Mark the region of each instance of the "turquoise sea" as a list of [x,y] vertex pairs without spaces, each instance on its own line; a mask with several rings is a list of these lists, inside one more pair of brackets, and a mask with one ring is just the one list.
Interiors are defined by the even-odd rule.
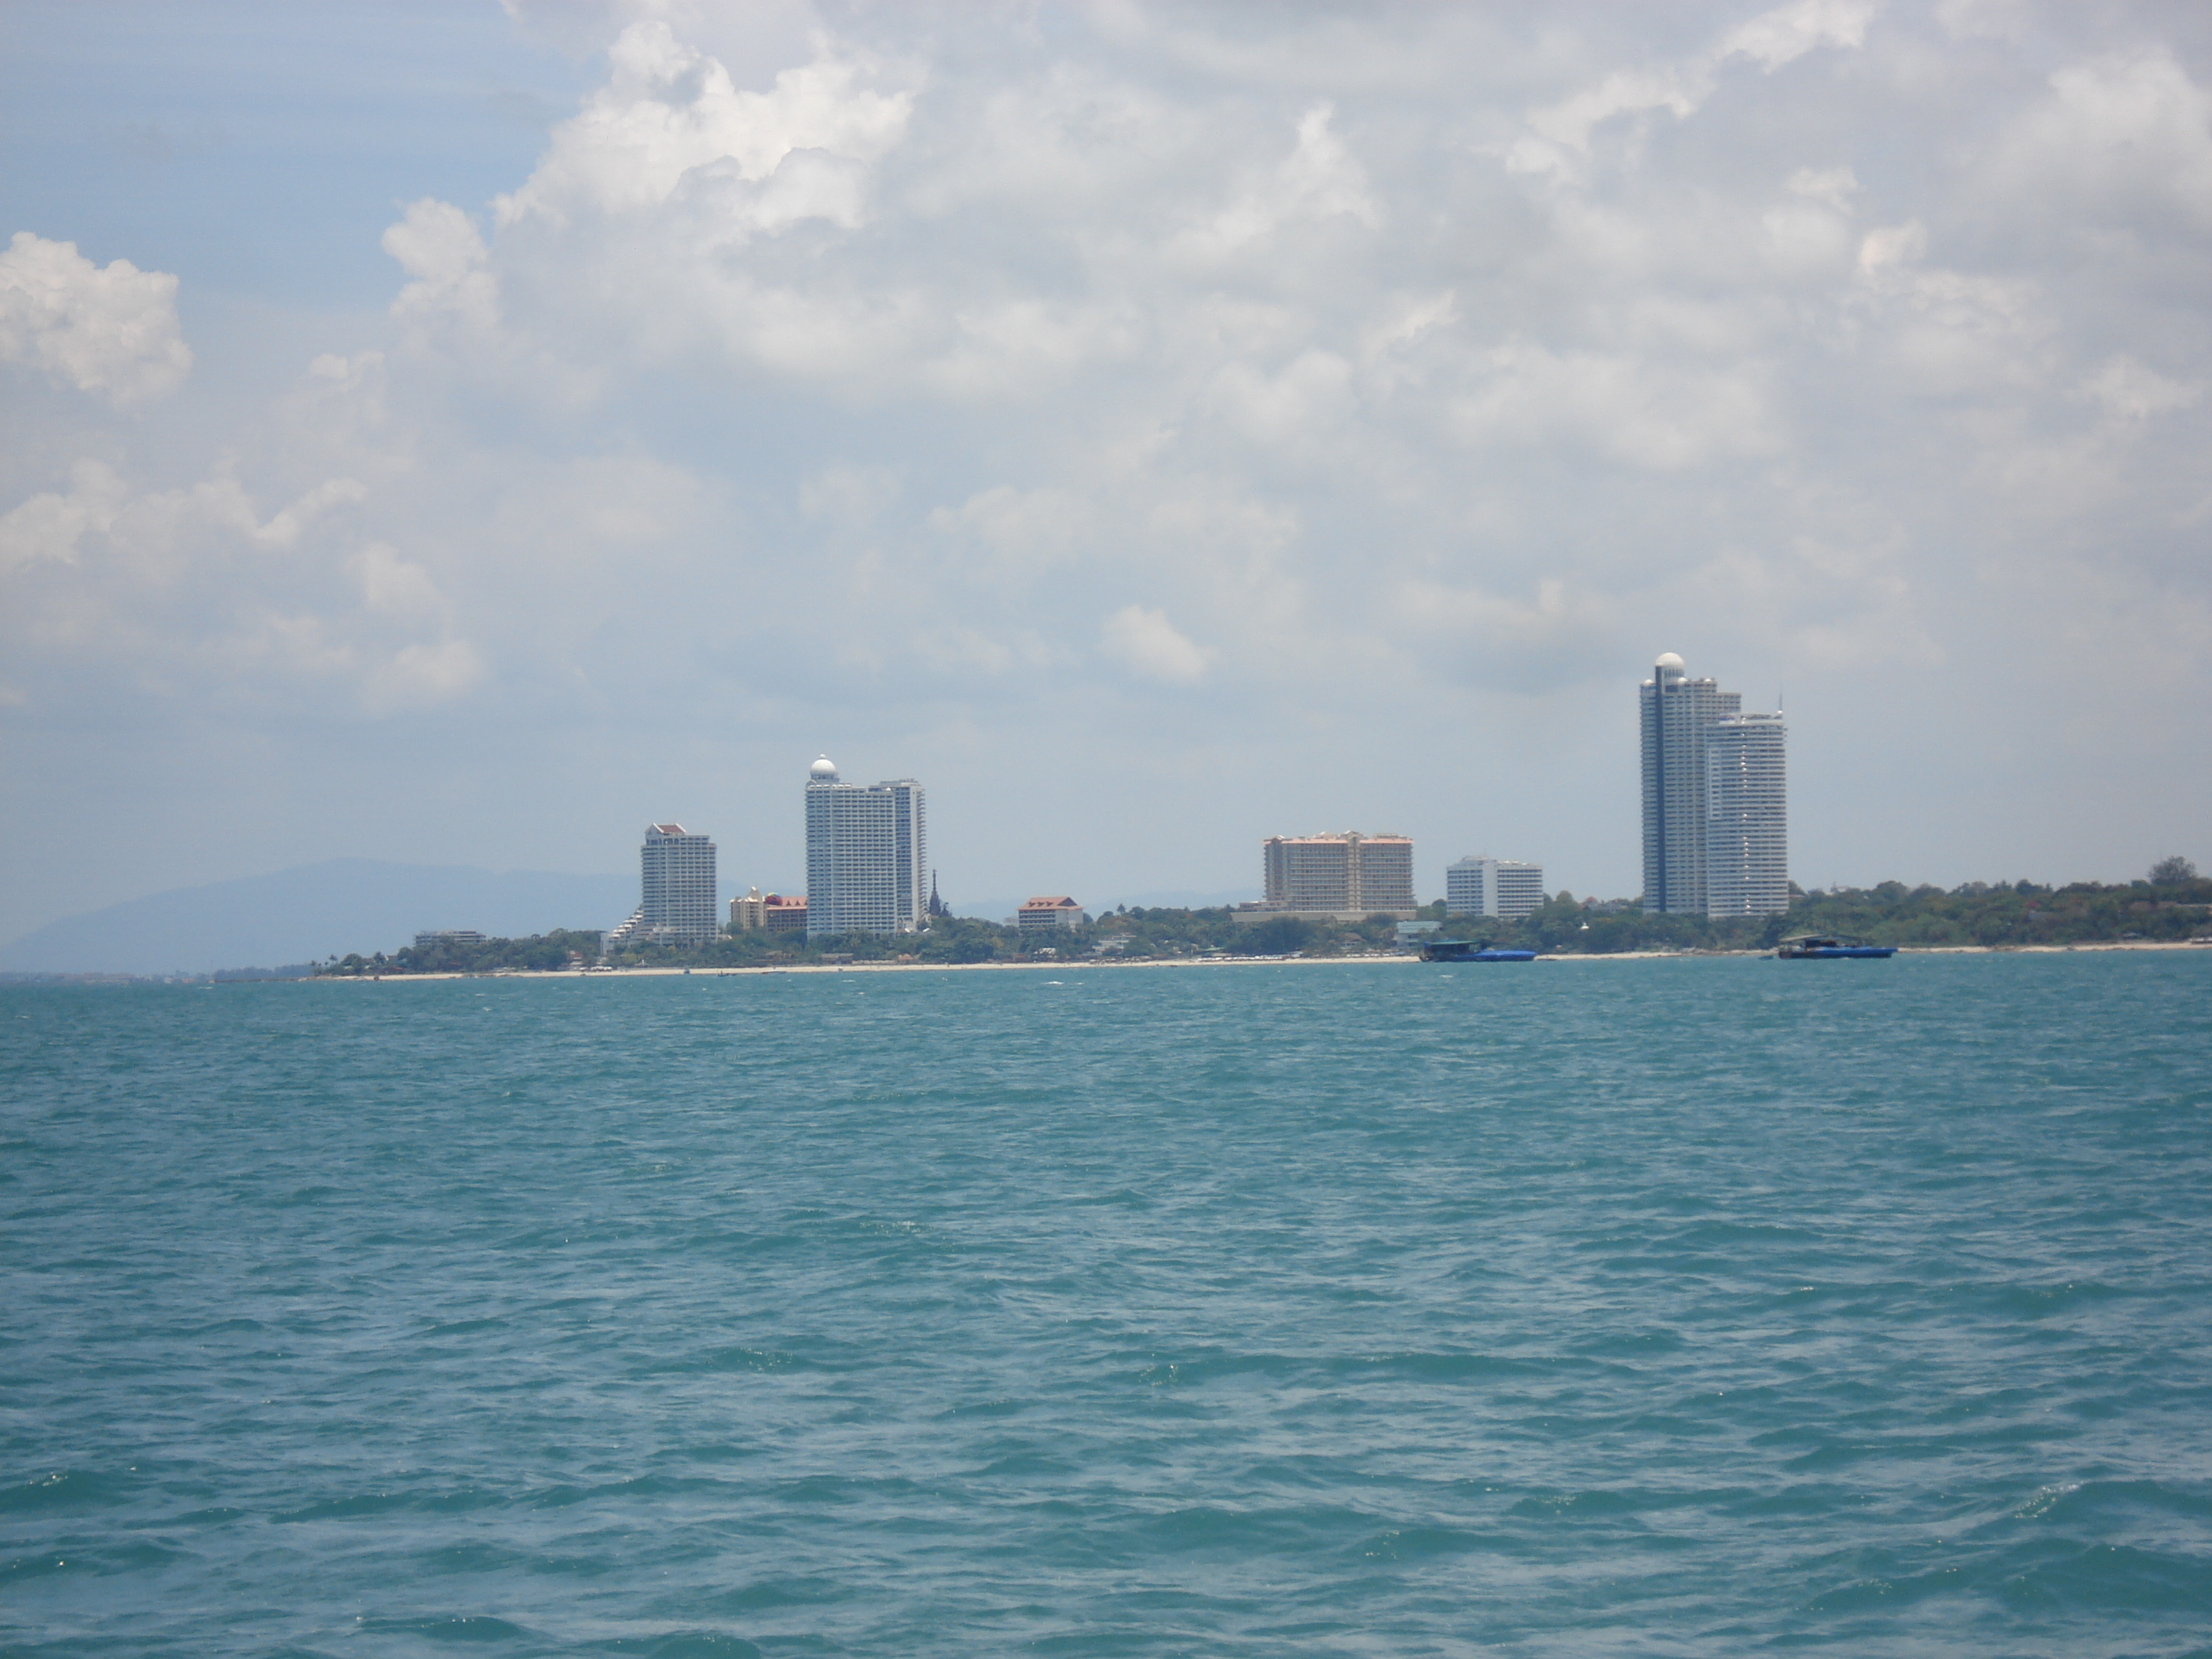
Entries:
[[2212,951],[1796,963],[1717,958],[1474,967],[1281,966],[0,991],[0,1650],[11,1655],[499,1656],[2212,1655]]

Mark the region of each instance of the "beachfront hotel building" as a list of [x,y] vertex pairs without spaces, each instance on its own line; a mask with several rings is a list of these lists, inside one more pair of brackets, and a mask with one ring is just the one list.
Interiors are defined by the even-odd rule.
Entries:
[[1020,936],[1073,931],[1088,918],[1078,901],[1066,895],[1031,896],[1019,907],[1015,920]]
[[1714,678],[1691,678],[1680,655],[1667,652],[1639,690],[1643,802],[1643,908],[1648,913],[1721,916],[1775,914],[1788,909],[1784,774],[1785,732],[1780,714],[1743,715],[1741,694],[1721,690]]
[[731,933],[763,932],[776,934],[805,932],[808,902],[804,896],[763,893],[755,885],[744,896],[731,899],[729,908]]
[[649,824],[641,851],[641,891],[639,907],[617,927],[602,935],[601,955],[650,944],[692,946],[712,943],[720,933],[717,909],[715,847],[709,837],[687,831],[680,823]]
[[1256,910],[1359,920],[1376,915],[1410,917],[1418,908],[1414,894],[1412,840],[1400,836],[1345,833],[1302,837],[1271,837],[1263,842],[1263,900]]
[[812,764],[805,790],[808,889],[805,931],[809,939],[857,933],[884,934],[915,932],[926,923],[930,889],[926,873],[924,790],[911,778],[865,786],[844,784],[826,755]]
[[1545,902],[1541,865],[1475,854],[1455,861],[1446,870],[1446,910],[1449,915],[1491,917],[1516,921],[1531,914]]
[[730,899],[728,913],[728,927],[731,933],[764,931],[766,898],[757,886],[753,886],[745,895]]
[[680,823],[649,825],[641,852],[641,891],[639,918],[644,936],[655,941],[687,945],[711,943],[720,933],[716,898],[716,854],[714,842],[705,835],[688,832]]

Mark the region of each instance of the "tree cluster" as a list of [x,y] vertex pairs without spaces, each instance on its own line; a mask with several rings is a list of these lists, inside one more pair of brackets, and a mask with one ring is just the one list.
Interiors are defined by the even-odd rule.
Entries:
[[549,971],[580,966],[598,959],[601,934],[597,930],[556,930],[521,939],[493,938],[474,942],[439,939],[422,946],[407,946],[388,957],[380,951],[366,958],[357,952],[328,961],[315,970],[319,976],[354,977],[434,973],[478,974],[507,971]]
[[2212,933],[2212,880],[2199,879],[2186,860],[2164,861],[2153,872],[2169,878],[2112,884],[2083,882],[2055,888],[2026,881],[1969,882],[1950,890],[1888,881],[1870,888],[1794,893],[1786,915],[1720,921],[1682,915],[1656,915],[1576,902],[1571,894],[1557,894],[1522,922],[1472,917],[1450,917],[1443,934],[1556,953],[1605,953],[1638,950],[1764,950],[1794,934],[1823,934],[1899,946],[1980,945],[1988,947],[2181,939]]

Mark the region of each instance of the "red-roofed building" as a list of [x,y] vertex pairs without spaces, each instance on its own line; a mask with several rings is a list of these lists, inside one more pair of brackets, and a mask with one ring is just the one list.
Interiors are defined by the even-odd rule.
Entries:
[[1071,931],[1088,919],[1079,902],[1068,896],[1042,896],[1030,897],[1021,906],[1016,919],[1020,934],[1028,935],[1036,933]]

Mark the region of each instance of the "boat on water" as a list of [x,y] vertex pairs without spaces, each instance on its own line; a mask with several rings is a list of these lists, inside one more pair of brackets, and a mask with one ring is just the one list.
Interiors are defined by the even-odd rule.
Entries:
[[1534,951],[1517,949],[1494,949],[1486,943],[1463,940],[1433,940],[1425,942],[1421,946],[1420,959],[1425,962],[1463,963],[1525,962],[1535,960],[1537,954]]
[[1835,937],[1808,934],[1782,939],[1774,952],[1777,959],[1814,959],[1886,958],[1894,956],[1897,947],[1850,942]]

